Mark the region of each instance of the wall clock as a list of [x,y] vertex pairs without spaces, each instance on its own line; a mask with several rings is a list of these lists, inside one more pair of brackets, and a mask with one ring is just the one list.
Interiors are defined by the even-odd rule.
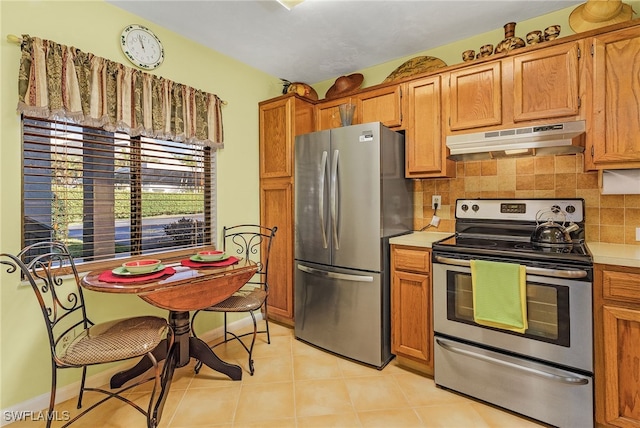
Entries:
[[126,57],[136,66],[145,69],[151,70],[156,68],[161,65],[164,59],[164,50],[160,40],[151,30],[141,25],[133,24],[128,26],[122,31],[121,38],[121,47]]

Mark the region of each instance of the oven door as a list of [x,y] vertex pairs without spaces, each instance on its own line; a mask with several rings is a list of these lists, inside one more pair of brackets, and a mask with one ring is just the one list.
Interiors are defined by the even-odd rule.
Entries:
[[436,334],[444,335],[530,358],[584,371],[589,373],[593,373],[592,346],[592,282],[570,277],[590,276],[589,272],[568,268],[567,270],[528,268],[526,279],[527,296],[528,328],[524,334],[480,325],[473,321],[473,305],[471,279],[471,271],[468,260],[453,260],[447,257],[440,257],[434,254],[433,273],[434,317],[434,330]]

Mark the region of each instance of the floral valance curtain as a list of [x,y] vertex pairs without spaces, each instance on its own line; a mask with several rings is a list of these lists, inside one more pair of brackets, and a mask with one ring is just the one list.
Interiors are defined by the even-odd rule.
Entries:
[[19,96],[18,111],[28,116],[52,119],[67,119],[82,125],[99,127],[111,132],[121,132],[133,136],[140,136],[184,142],[213,147],[223,147],[223,131],[221,107],[222,103],[218,96],[128,67],[77,49],[23,34],[18,86]]

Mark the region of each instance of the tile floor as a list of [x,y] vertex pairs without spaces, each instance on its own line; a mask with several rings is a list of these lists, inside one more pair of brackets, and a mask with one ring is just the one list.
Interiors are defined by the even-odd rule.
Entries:
[[[193,374],[194,363],[176,370],[160,424],[161,428],[229,427],[436,427],[459,428],[484,427],[540,427],[536,423],[435,387],[433,380],[398,366],[395,359],[381,371],[337,357],[296,340],[292,329],[271,322],[271,345],[266,344],[265,335],[260,335],[254,351],[255,373],[252,377],[248,372],[247,354],[235,340],[217,347],[215,352],[226,361],[243,366],[243,381],[235,382],[205,366],[198,375]],[[118,400],[110,400],[74,423],[72,427],[93,428],[97,427],[120,428],[146,427],[144,416]],[[129,396],[144,408],[150,383],[132,389]],[[44,422],[28,420],[9,424],[6,428],[35,428],[45,426]],[[55,406],[58,413],[68,409],[72,415],[76,412],[74,399]],[[86,393],[84,405],[90,404],[99,394]],[[55,422],[54,427],[63,425]]]

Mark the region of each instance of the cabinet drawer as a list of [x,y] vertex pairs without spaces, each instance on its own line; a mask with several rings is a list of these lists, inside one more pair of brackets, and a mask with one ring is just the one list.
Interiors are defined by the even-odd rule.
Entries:
[[613,271],[609,270],[603,270],[603,297],[606,299],[612,299],[629,301],[630,300],[640,303],[640,274],[628,272]]
[[393,252],[393,268],[399,270],[405,270],[421,272],[430,272],[430,257],[431,253],[429,250],[421,249],[413,249],[401,247],[394,247]]

